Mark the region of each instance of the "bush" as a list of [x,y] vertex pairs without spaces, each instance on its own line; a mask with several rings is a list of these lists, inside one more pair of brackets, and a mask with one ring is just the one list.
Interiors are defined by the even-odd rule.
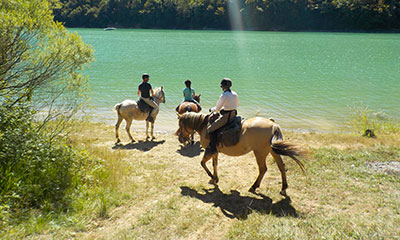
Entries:
[[79,162],[82,156],[67,145],[62,144],[59,140],[51,139],[44,133],[38,132],[32,119],[32,113],[29,107],[25,106],[19,106],[11,108],[0,107],[0,207],[0,213],[5,210],[14,210],[24,208],[33,208],[53,210],[62,208],[68,205],[68,192],[74,187],[74,183],[77,177]]

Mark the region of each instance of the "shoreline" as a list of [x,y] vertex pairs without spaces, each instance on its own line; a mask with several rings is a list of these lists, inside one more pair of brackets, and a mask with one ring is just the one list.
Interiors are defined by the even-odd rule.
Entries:
[[[329,134],[348,134],[357,133],[356,131],[344,130],[346,129],[338,130],[326,130],[314,128],[312,129],[302,128],[296,127],[292,128],[288,127],[284,127],[278,123],[281,127],[283,131],[289,131],[287,132],[306,134],[310,133]],[[177,119],[172,125],[172,121],[158,118],[155,123],[154,128],[154,133],[163,134],[174,134],[178,127],[178,123]],[[92,114],[89,118],[88,122],[97,123],[101,123],[111,127],[115,126],[116,119],[112,120],[108,118],[100,117],[97,115]],[[133,121],[130,131],[133,132],[145,132],[146,128],[145,121]],[[120,136],[125,130],[125,121],[123,120],[119,128]],[[250,119],[248,118],[242,118],[245,119]]]

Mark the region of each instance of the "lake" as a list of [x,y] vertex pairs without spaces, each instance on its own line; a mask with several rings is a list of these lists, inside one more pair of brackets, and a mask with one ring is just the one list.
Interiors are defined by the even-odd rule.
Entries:
[[[374,112],[382,112],[391,118],[400,119],[400,34],[332,33],[270,32],[151,30],[118,29],[113,31],[103,31],[103,29],[69,29],[81,35],[83,40],[94,48],[96,61],[85,72],[90,82],[92,111],[96,119],[115,125],[116,113],[112,111],[114,105],[126,99],[137,99],[137,87],[141,82],[141,74],[145,72],[149,73],[152,86],[164,86],[166,95],[166,104],[161,104],[160,112],[156,124],[156,130],[174,131],[178,125],[174,109],[181,102],[185,79],[190,79],[197,94],[201,93],[201,102],[204,112],[215,105],[221,93],[220,82],[223,77],[231,77],[233,84],[232,89],[238,93],[240,102],[238,114],[246,118],[257,116],[272,117],[285,129],[312,131],[343,131],[355,110],[367,107]],[[132,128],[144,129],[144,122],[134,122]]]

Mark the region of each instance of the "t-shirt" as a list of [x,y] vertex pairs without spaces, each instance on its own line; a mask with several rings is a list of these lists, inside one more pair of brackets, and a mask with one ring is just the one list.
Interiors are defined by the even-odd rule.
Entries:
[[141,93],[141,97],[146,98],[150,98],[150,91],[152,88],[151,84],[150,84],[146,82],[142,82],[139,86],[138,89],[139,89]]
[[184,95],[184,100],[187,101],[192,101],[193,99],[193,97],[192,96],[195,91],[192,87],[190,90],[187,86],[183,91]]

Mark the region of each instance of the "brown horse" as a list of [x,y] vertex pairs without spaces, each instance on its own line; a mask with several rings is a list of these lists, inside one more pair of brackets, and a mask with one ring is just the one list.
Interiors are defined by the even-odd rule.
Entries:
[[[217,146],[218,152],[212,156],[205,153],[201,161],[201,165],[211,178],[210,183],[215,184],[219,182],[217,171],[218,153],[222,153],[231,156],[240,156],[253,151],[256,158],[259,170],[259,175],[249,191],[254,193],[259,186],[267,170],[266,161],[267,154],[271,153],[280,171],[282,179],[282,188],[279,194],[286,196],[287,183],[286,176],[285,166],[280,155],[286,155],[293,159],[300,167],[304,173],[304,165],[295,157],[300,155],[300,151],[293,145],[283,141],[283,135],[280,126],[272,120],[259,117],[242,121],[242,129],[239,141],[236,145],[227,147],[222,145]],[[206,148],[209,142],[206,131],[209,115],[198,113],[185,113],[178,116],[179,120],[179,127],[176,133],[181,143],[185,141],[195,130],[200,134],[200,143],[203,148]],[[212,175],[205,163],[213,157],[213,168],[214,172]]]
[[[182,102],[176,109],[176,112],[177,110],[178,114],[182,114],[186,112],[196,112],[196,113],[201,111],[202,110],[198,108],[197,104],[194,103],[194,102],[184,101],[186,102]],[[192,98],[195,100],[199,103],[200,103],[200,98],[201,94],[197,95],[196,95]]]
[[[176,108],[176,112],[177,110],[178,114],[182,114],[186,112],[193,112],[197,113],[201,111],[201,107],[200,109],[194,102],[190,102],[186,101],[184,102],[183,102]],[[194,144],[194,131],[193,134],[192,133],[189,140],[187,143]],[[200,98],[201,94],[197,95],[196,95],[192,98],[195,100],[199,103],[200,103]],[[186,145],[186,143],[184,144]]]

